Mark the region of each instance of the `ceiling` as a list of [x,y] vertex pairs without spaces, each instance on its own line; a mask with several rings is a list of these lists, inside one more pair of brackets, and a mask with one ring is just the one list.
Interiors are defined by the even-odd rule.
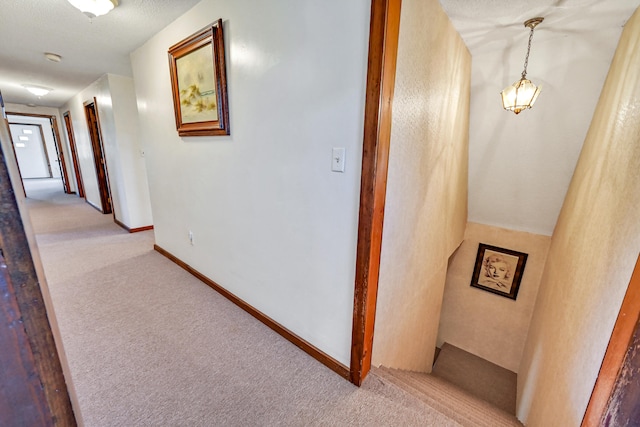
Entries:
[[[199,0],[121,0],[118,7],[108,14],[91,20],[64,0],[20,0],[16,1],[3,1],[0,12],[0,86],[5,102],[23,104],[36,104],[40,106],[58,107],[105,73],[110,73],[127,76],[132,76],[129,53],[141,45],[156,33],[196,4]],[[55,89],[40,99],[23,89],[22,84],[33,84]],[[45,59],[44,52],[53,52],[63,57],[58,64]]]

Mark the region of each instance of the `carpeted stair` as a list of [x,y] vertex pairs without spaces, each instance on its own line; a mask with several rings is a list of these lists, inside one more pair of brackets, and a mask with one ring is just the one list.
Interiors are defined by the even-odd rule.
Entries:
[[435,363],[431,374],[455,385],[469,393],[492,404],[510,414],[516,414],[517,374],[469,352],[445,342]]
[[372,373],[386,383],[394,385],[459,423],[463,426],[476,427],[522,427],[523,425],[512,415],[483,400],[479,399],[446,381],[428,374],[427,374],[380,367],[372,369]]

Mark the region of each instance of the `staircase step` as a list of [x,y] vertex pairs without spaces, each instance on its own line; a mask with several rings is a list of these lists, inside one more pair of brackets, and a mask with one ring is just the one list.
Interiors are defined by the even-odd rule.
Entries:
[[442,379],[456,385],[471,394],[490,403],[511,414],[516,413],[517,374],[469,352],[445,342],[442,347],[440,356],[433,366],[431,375]]
[[381,367],[372,369],[372,373],[385,383],[393,385],[420,400],[464,426],[475,427],[523,427],[522,423],[514,416],[490,404],[439,378],[426,374]]

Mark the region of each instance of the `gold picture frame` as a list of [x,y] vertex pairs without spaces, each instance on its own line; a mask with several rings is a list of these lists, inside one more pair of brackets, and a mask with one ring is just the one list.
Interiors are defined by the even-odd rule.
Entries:
[[516,300],[528,254],[524,253],[480,243],[479,246],[471,282],[471,286],[508,298]]
[[222,20],[220,19],[169,48],[168,52],[175,117],[177,131],[180,136],[199,136],[230,135],[224,43]]

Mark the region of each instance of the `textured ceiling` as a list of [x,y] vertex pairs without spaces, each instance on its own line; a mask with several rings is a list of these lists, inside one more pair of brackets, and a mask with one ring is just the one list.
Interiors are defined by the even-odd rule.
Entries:
[[[24,0],[14,1],[4,0],[0,9],[0,89],[6,102],[24,104],[32,103],[43,106],[58,107],[102,75],[108,73],[131,76],[129,54],[156,33],[196,4],[200,0],[120,0],[120,5],[107,15],[96,18],[92,21],[64,0]],[[32,84],[53,88],[53,92],[39,99],[22,88],[22,84]],[[45,60],[43,52],[53,52],[62,56],[62,62],[56,63]]]

